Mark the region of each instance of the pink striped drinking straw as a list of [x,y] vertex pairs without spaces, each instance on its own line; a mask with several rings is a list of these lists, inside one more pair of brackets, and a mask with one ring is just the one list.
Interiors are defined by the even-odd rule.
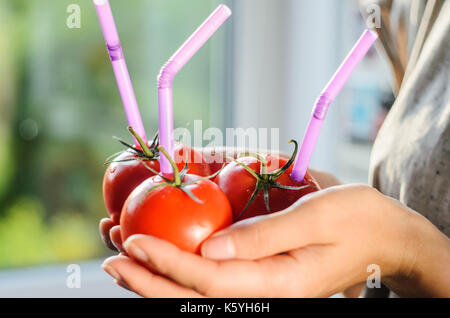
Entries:
[[324,120],[326,116],[329,107],[345,84],[352,73],[361,61],[378,37],[377,32],[370,30],[365,30],[364,32],[349,54],[323,90],[316,102],[305,134],[295,163],[291,174],[291,178],[301,183],[304,178]]
[[[129,124],[143,140],[147,141],[146,135],[130,78],[127,68],[122,48],[108,0],[93,0],[104,36],[109,55],[112,63],[113,69],[121,97],[127,118]],[[135,138],[134,138],[135,145],[140,145]]]
[[[169,155],[173,158],[174,154],[173,127],[173,111],[172,88],[172,84],[175,76],[182,68],[205,43],[218,29],[228,18],[231,14],[231,10],[226,6],[222,4],[217,8],[178,50],[168,61],[162,68],[158,78],[158,100],[159,122],[159,131],[160,145],[165,148]],[[163,175],[172,175],[173,173],[171,165],[165,156],[160,156],[160,170]]]

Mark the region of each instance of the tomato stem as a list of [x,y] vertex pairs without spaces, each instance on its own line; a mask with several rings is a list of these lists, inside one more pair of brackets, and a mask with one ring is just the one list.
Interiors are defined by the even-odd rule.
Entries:
[[173,172],[174,182],[175,186],[180,187],[182,182],[178,168],[175,163],[174,161],[164,148],[162,146],[158,146],[158,148],[157,148],[168,160],[173,170]]
[[190,182],[184,183],[184,185],[188,185],[193,184],[199,181],[206,180],[208,180],[216,177],[223,169],[226,165],[226,163],[224,163],[220,169],[213,174],[208,176],[203,177],[199,177],[199,178],[195,180]]
[[239,157],[244,156],[251,156],[256,158],[261,164],[259,173],[256,172],[247,165],[232,158],[233,161],[241,166],[257,180],[254,191],[246,205],[235,221],[239,220],[247,209],[254,201],[259,192],[263,190],[264,201],[267,212],[270,212],[269,193],[270,188],[278,188],[286,190],[299,190],[310,187],[315,188],[314,186],[305,185],[298,187],[285,186],[280,184],[275,181],[284,173],[285,173],[294,162],[296,158],[298,150],[298,143],[294,140],[290,140],[289,143],[294,143],[294,150],[289,160],[280,168],[272,172],[267,172],[268,163],[265,157],[257,153],[245,152],[239,155]]
[[134,130],[131,126],[128,126],[128,129],[131,134],[135,137],[142,149],[142,150],[146,156],[150,157],[154,157],[154,156],[153,152],[149,149],[146,143]]
[[266,180],[268,180],[267,166],[267,162],[264,157],[257,153],[246,152],[241,154],[239,155],[241,155],[254,157],[259,160],[261,164],[259,176],[263,179]]
[[296,158],[298,151],[298,145],[297,141],[293,140],[290,140],[289,143],[294,143],[294,150],[290,158],[283,167],[282,167],[275,171],[271,173],[272,177],[271,180],[275,180],[281,176],[294,162]]
[[243,163],[242,163],[238,161],[233,158],[232,157],[232,161],[234,161],[234,162],[242,167],[254,177],[259,181],[261,180],[261,176],[248,166]]

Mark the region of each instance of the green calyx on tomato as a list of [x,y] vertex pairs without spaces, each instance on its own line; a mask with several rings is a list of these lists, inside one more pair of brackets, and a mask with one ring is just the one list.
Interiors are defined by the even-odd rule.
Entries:
[[270,214],[269,195],[269,188],[277,188],[287,190],[301,190],[307,188],[317,188],[311,185],[305,185],[297,187],[283,185],[275,181],[284,174],[294,162],[298,151],[298,143],[294,140],[290,140],[289,143],[294,143],[294,150],[290,158],[282,167],[271,172],[268,172],[266,159],[262,155],[254,153],[241,153],[238,157],[246,156],[255,157],[261,164],[259,173],[254,170],[245,164],[231,158],[235,162],[241,166],[257,180],[255,188],[251,196],[246,205],[236,220],[239,220],[245,212],[254,201],[260,191],[263,191],[264,199],[266,209]]
[[[116,153],[106,159],[105,165],[108,165],[113,162],[122,162],[136,160],[159,160],[159,152],[158,148],[159,144],[159,136],[157,132],[152,141],[148,147],[147,144],[134,130],[131,126],[128,126],[128,130],[132,135],[138,142],[141,149],[131,145],[121,139],[117,137],[112,137],[127,148],[120,152]],[[114,160],[125,151],[128,151],[135,155],[135,157],[121,160]],[[157,172],[150,168],[153,173],[158,173]],[[149,168],[146,164],[145,166]]]
[[155,173],[165,181],[154,186],[147,191],[149,193],[158,188],[165,186],[171,186],[179,188],[181,190],[197,203],[204,203],[196,197],[186,186],[191,185],[198,182],[202,180],[212,179],[220,173],[221,169],[215,173],[211,175],[204,177],[200,177],[192,181],[186,182],[183,181],[185,176],[188,172],[188,160],[186,160],[184,168],[180,171],[172,158],[162,146],[157,147],[158,152],[164,155],[168,160],[173,170],[173,178],[172,180],[168,178],[160,173]]

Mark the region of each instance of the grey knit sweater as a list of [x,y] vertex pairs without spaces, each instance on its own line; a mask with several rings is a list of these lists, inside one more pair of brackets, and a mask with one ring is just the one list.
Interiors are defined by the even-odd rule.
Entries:
[[[380,31],[380,50],[391,64],[395,79],[393,87],[397,98],[378,135],[373,148],[370,167],[370,181],[372,185],[386,195],[396,198],[404,204],[423,215],[450,238],[450,1],[414,1],[422,7],[412,8],[413,1],[392,1],[380,1],[385,20]],[[383,296],[380,291],[366,291],[366,296]],[[417,25],[413,26],[411,20],[416,21]],[[396,16],[396,21],[388,19]],[[413,13],[418,16],[412,18]]]
[[371,184],[385,194],[398,199],[403,203],[426,217],[445,234],[450,237],[450,1],[446,1],[440,11],[425,41],[416,63],[412,66],[408,77],[402,80],[396,101],[388,115],[377,137],[373,150],[371,159],[370,180]]

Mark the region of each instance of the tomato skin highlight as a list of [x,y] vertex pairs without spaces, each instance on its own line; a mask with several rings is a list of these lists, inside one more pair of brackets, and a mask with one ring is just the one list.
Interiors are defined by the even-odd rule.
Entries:
[[[153,186],[166,182],[159,176],[154,176],[141,183],[129,196],[123,207],[120,221],[122,240],[125,241],[130,235],[141,234],[151,235],[170,242],[185,251],[200,254],[201,243],[214,233],[232,224],[232,212],[230,204],[226,196],[215,183],[209,180],[202,180],[190,185],[185,185],[202,203],[197,202],[178,187],[166,185],[148,192]],[[198,180],[197,176],[186,174],[183,181],[188,182]]]
[[[290,177],[292,170],[293,164],[278,178],[274,181],[286,186],[297,187],[308,185],[314,186],[298,190],[290,190],[277,188],[273,187],[268,190],[269,194],[269,202],[270,212],[267,211],[264,200],[264,195],[262,189],[257,195],[255,199],[241,216],[241,214],[255,190],[257,179],[236,162],[231,162],[218,174],[214,181],[222,190],[228,198],[232,207],[234,221],[250,218],[256,216],[263,215],[284,210],[290,206],[305,195],[316,191],[320,188],[315,179],[307,172],[305,177],[302,183],[297,182]],[[270,173],[286,164],[287,160],[283,158],[267,155],[265,159],[268,165],[266,170]],[[259,174],[262,163],[254,157],[239,157],[237,161],[245,164]],[[239,220],[236,219],[240,216]]]

